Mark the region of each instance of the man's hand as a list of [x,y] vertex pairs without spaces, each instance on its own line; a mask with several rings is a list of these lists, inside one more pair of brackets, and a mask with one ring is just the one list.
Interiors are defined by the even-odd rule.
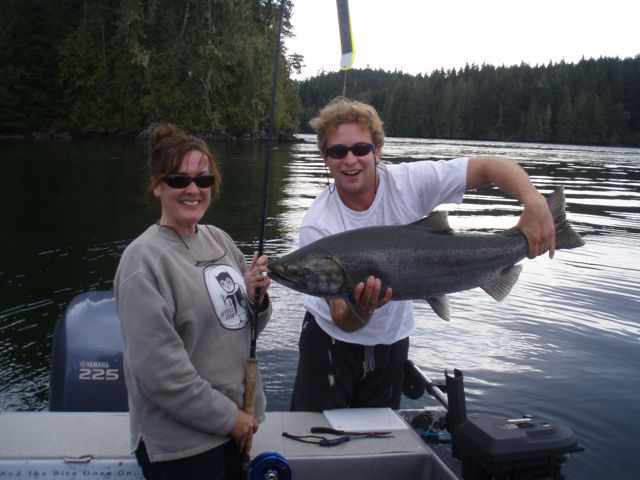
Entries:
[[517,228],[526,236],[529,246],[528,258],[532,259],[549,251],[549,257],[553,258],[555,251],[555,228],[553,219],[546,200],[540,193],[528,199],[524,205],[524,209],[517,224]]
[[[354,289],[354,298],[358,307],[368,316],[367,321],[371,319],[376,308],[386,305],[391,299],[393,293],[391,288],[387,288],[383,297],[381,297],[381,280],[370,275],[365,282],[359,282]],[[329,299],[328,301],[332,318],[338,327],[345,331],[349,332],[357,330],[364,326],[361,320],[357,318],[349,308],[345,300],[341,299]]]

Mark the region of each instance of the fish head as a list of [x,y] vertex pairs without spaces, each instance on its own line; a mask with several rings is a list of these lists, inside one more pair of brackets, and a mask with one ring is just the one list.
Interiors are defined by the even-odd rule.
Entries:
[[330,255],[319,254],[312,252],[300,255],[297,251],[293,253],[271,261],[268,265],[268,275],[275,281],[287,287],[306,294],[322,297],[332,297],[341,296],[344,291],[349,288],[347,277],[339,262]]

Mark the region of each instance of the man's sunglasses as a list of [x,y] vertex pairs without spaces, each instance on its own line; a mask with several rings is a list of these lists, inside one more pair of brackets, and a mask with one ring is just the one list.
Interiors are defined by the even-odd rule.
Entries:
[[185,188],[193,182],[200,188],[208,188],[215,184],[215,177],[210,174],[205,174],[192,177],[186,175],[176,174],[171,174],[161,178],[170,188],[179,189]]
[[336,145],[329,147],[325,149],[325,155],[332,158],[336,159],[340,159],[345,158],[348,152],[351,151],[355,156],[360,157],[367,155],[375,150],[375,145],[371,143],[360,142],[355,144],[350,147],[343,145]]

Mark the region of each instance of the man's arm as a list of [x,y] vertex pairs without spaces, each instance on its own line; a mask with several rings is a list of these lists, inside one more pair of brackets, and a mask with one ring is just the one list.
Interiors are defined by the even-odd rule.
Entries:
[[529,244],[529,258],[534,258],[548,251],[551,259],[554,255],[555,249],[555,231],[554,222],[546,201],[531,182],[526,172],[516,162],[504,157],[488,156],[470,158],[467,167],[467,189],[474,189],[493,184],[521,202],[524,208],[516,227],[526,236]]

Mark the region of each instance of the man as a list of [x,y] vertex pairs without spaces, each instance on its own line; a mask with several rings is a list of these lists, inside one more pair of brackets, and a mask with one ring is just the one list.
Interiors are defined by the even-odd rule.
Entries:
[[[384,135],[383,124],[374,107],[339,96],[325,106],[310,124],[317,134],[318,146],[334,182],[316,198],[305,216],[300,229],[300,247],[331,234],[366,226],[404,224],[418,220],[442,203],[461,203],[464,191],[493,184],[520,201],[525,206],[517,225],[529,242],[529,259],[548,252],[552,258],[555,248],[554,223],[545,199],[532,184],[526,172],[513,161],[499,157],[458,158],[450,161],[425,161],[393,165],[380,164]],[[411,301],[390,301],[393,297],[392,288],[382,292],[380,279],[371,277],[355,286],[354,297],[359,307],[370,315],[365,326],[350,310],[343,299],[324,299],[308,295],[305,300],[306,313],[301,331],[299,363],[291,405],[292,410],[309,411],[353,407],[382,407],[399,408],[405,361],[408,357],[409,337],[414,325]]]

